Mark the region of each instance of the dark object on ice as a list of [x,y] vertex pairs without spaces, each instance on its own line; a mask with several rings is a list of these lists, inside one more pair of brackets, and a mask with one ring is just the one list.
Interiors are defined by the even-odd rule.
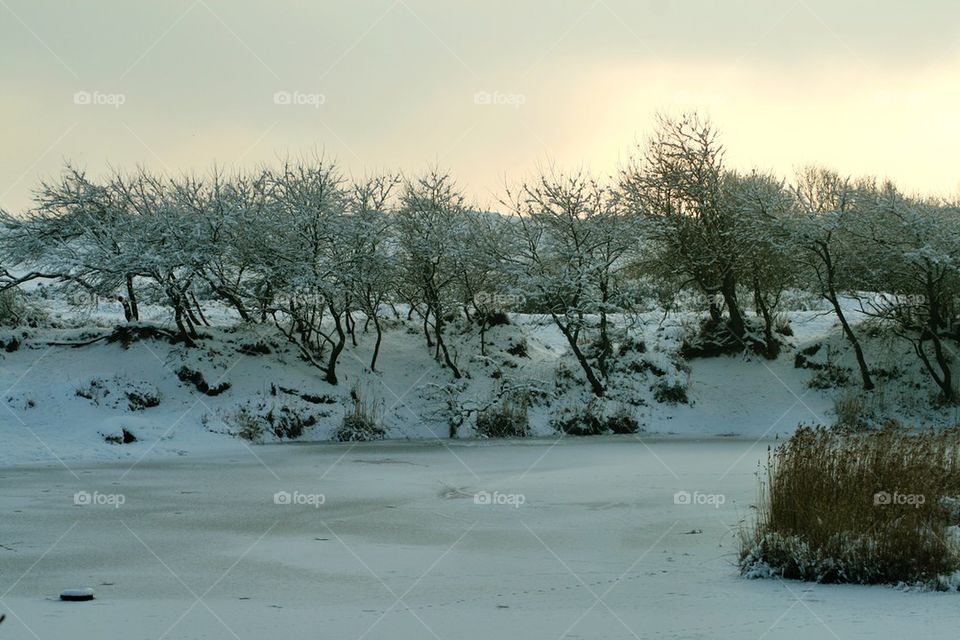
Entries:
[[6,618],[5,614],[0,614],[0,623],[2,623],[5,619]]
[[92,588],[83,588],[79,589],[68,589],[63,591],[60,595],[60,599],[64,601],[89,601],[94,599],[94,592]]

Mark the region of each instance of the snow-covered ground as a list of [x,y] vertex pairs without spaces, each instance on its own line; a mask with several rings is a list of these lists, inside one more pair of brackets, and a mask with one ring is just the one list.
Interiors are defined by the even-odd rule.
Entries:
[[[108,336],[121,321],[114,307],[83,316],[48,299],[51,315],[44,327],[0,330],[0,616],[0,638],[429,638],[719,638],[902,637],[921,630],[925,637],[952,637],[960,621],[954,594],[907,592],[884,587],[829,586],[742,578],[737,572],[738,527],[751,518],[759,468],[768,447],[803,423],[830,423],[836,397],[856,392],[852,357],[830,314],[798,308],[788,314],[794,336],[776,361],[741,355],[683,362],[677,348],[697,318],[652,311],[631,330],[643,349],[631,348],[611,381],[611,401],[628,407],[643,430],[634,436],[559,437],[552,422],[560,408],[581,406],[590,398],[562,337],[546,318],[520,315],[488,332],[486,356],[480,358],[476,334],[450,326],[450,346],[467,375],[453,390],[450,372],[435,361],[416,323],[390,319],[377,372],[367,370],[373,339],[365,333],[341,357],[338,386],[330,386],[269,326],[242,326],[211,308],[206,336],[195,349],[158,339],[66,346]],[[930,410],[930,389],[907,345],[864,331],[863,341],[871,366],[891,374],[879,378],[871,409],[941,424],[958,421],[957,409]],[[478,440],[469,418],[451,440],[443,408],[451,392],[464,407],[484,402],[504,382],[530,384],[546,392],[530,409],[531,439]],[[312,420],[298,442],[252,442],[236,437],[240,410],[260,415],[293,412]],[[375,405],[389,442],[330,444],[355,388]],[[815,369],[794,366],[801,350],[811,362],[849,369],[851,380],[837,388],[811,388]],[[201,373],[210,386],[230,385],[210,396],[176,374],[183,366]],[[95,587],[91,603],[60,603],[62,589]],[[665,382],[685,388],[687,402],[656,399],[656,388]],[[146,323],[164,324],[164,311],[144,305]],[[125,431],[137,440],[121,444]]]
[[[379,409],[388,439],[447,439],[449,430],[443,411],[452,375],[435,361],[415,322],[394,321],[386,333],[376,374],[367,369],[374,341],[370,334],[359,334],[359,346],[346,348],[338,366],[339,384],[331,387],[271,326],[233,326],[231,319],[204,330],[208,336],[197,349],[171,344],[162,339],[134,341],[128,348],[103,340],[76,349],[66,345],[108,335],[123,320],[110,307],[98,315],[77,319],[75,309],[53,317],[59,328],[0,330],[0,342],[18,341],[16,350],[0,350],[0,439],[0,465],[27,462],[153,459],[157,456],[225,452],[252,447],[231,435],[239,430],[234,416],[243,409],[260,414],[288,409],[317,420],[299,440],[329,442],[350,404],[349,393],[356,386]],[[813,371],[794,368],[792,349],[773,362],[754,356],[733,356],[677,363],[680,326],[655,311],[633,331],[647,345],[645,354],[629,354],[646,370],[631,376],[611,395],[629,408],[647,434],[772,436],[791,432],[800,423],[830,423],[834,392],[807,388]],[[461,381],[457,401],[466,404],[488,401],[497,385],[507,382],[539,385],[556,397],[531,407],[532,433],[545,437],[557,434],[551,420],[562,406],[581,407],[589,398],[587,387],[561,335],[546,317],[516,315],[510,325],[491,328],[487,336],[487,357],[479,358],[479,338],[451,331],[450,341],[468,378]],[[831,335],[831,316],[798,311],[792,317],[795,344],[802,345]],[[226,383],[231,387],[218,396],[204,395],[175,375],[183,365],[202,374],[211,386]],[[674,403],[655,400],[653,387],[667,382],[685,386],[689,403]],[[130,407],[128,393],[156,397],[156,406]],[[139,441],[119,446],[107,442],[127,429]],[[244,352],[244,345],[267,344],[270,353]],[[472,416],[460,431],[460,437],[473,437]],[[512,356],[509,349],[522,342],[528,355]],[[557,387],[561,368],[569,372],[563,388]],[[304,401],[304,394],[323,401]],[[165,320],[159,311],[153,322]]]
[[[955,594],[905,592],[885,587],[830,586],[740,578],[736,570],[737,523],[750,516],[756,489],[754,472],[767,443],[738,438],[707,439],[606,437],[544,441],[264,446],[234,455],[131,462],[32,466],[0,471],[2,610],[9,614],[0,637],[13,640],[36,638],[451,638],[853,638],[954,637],[960,621]],[[98,599],[88,603],[62,603],[55,598],[63,588],[94,586]],[[486,491],[500,504],[477,504],[474,495]],[[290,493],[290,504],[276,504],[276,492]],[[691,494],[691,504],[677,504],[675,493]],[[93,504],[75,506],[77,491]]]

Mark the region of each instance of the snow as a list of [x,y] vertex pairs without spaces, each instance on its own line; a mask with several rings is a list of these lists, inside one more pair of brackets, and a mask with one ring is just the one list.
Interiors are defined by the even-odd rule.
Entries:
[[[304,441],[329,441],[339,423],[352,386],[357,386],[383,409],[388,439],[446,439],[449,428],[442,415],[443,389],[452,382],[448,371],[438,366],[415,323],[397,323],[387,330],[376,374],[367,370],[374,339],[361,335],[360,345],[346,349],[338,369],[340,384],[332,387],[269,326],[231,326],[213,310],[207,315],[223,325],[203,329],[210,336],[199,349],[190,349],[161,340],[141,340],[124,349],[120,344],[102,341],[80,348],[48,345],[81,341],[108,334],[114,325],[123,323],[116,309],[78,321],[69,308],[54,316],[64,328],[0,330],[0,340],[19,339],[21,347],[12,353],[0,353],[0,387],[6,410],[0,410],[0,432],[6,445],[0,451],[0,465],[50,461],[129,460],[162,456],[242,451],[251,446],[228,434],[238,431],[231,418],[243,407],[264,412],[286,406],[319,419],[303,436]],[[735,356],[693,361],[688,372],[677,368],[674,353],[680,343],[676,326],[657,327],[662,315],[655,311],[638,331],[650,348],[640,358],[666,373],[660,378],[650,375],[627,381],[618,399],[639,402],[634,414],[648,434],[776,436],[790,433],[800,423],[825,423],[831,420],[832,394],[806,388],[812,372],[794,368],[790,352],[771,362],[755,357]],[[555,406],[581,407],[590,397],[561,334],[547,318],[517,315],[513,324],[488,330],[488,357],[461,362],[471,377],[461,382],[458,397],[463,404],[488,402],[498,382],[554,386],[558,366],[565,366],[574,376]],[[798,341],[818,340],[831,332],[830,322],[816,312],[795,312],[792,318]],[[225,381],[231,388],[216,397],[204,395],[174,375],[183,365],[202,373],[211,386]],[[652,397],[652,386],[671,381],[688,386],[689,404],[659,403]],[[534,435],[553,436],[550,406],[534,406],[530,415]],[[157,398],[160,404],[128,411],[129,393]],[[242,345],[266,341],[272,352],[264,355],[243,355]],[[512,357],[504,351],[521,339],[527,342],[529,357]],[[104,438],[119,436],[125,428],[139,441],[121,445],[107,443]],[[293,392],[328,397],[332,403],[319,405],[303,401]],[[155,322],[164,320],[161,312],[144,304],[144,313]],[[471,353],[479,344],[463,344],[462,353]],[[472,437],[470,424],[461,429],[461,437]],[[453,350],[460,348],[455,331],[450,339]]]
[[[884,587],[831,586],[740,578],[736,569],[737,523],[749,517],[759,454],[750,439],[612,438],[514,442],[397,443],[263,446],[251,453],[146,461],[129,474],[130,462],[70,465],[76,475],[56,464],[0,472],[4,513],[2,579],[11,588],[0,605],[8,615],[3,638],[293,638],[562,638],[716,638],[905,637],[922,629],[924,637],[952,637],[960,618],[954,594],[906,592]],[[99,596],[90,603],[60,603],[55,597],[66,585],[94,585]],[[123,506],[72,504],[76,491],[125,494]],[[521,506],[475,504],[478,490],[525,496]],[[719,506],[674,503],[678,490],[725,496]],[[274,503],[276,492],[324,495],[323,505]]]
[[[317,638],[665,637],[712,638],[903,637],[921,627],[927,637],[951,636],[958,623],[955,595],[878,587],[834,586],[742,578],[737,571],[738,527],[751,519],[759,466],[768,447],[803,423],[830,423],[834,397],[850,389],[809,389],[810,370],[793,367],[796,350],[818,342],[828,345],[810,359],[849,367],[853,360],[831,316],[816,308],[790,311],[793,345],[774,361],[742,355],[679,363],[675,354],[688,318],[652,311],[638,321],[636,337],[647,350],[627,355],[648,367],[641,375],[619,378],[616,401],[638,400],[632,408],[645,431],[637,436],[558,437],[549,422],[556,407],[580,407],[589,397],[561,334],[547,318],[518,315],[487,334],[488,356],[460,362],[471,375],[456,387],[460,402],[482,402],[501,381],[558,385],[558,366],[573,372],[553,407],[538,404],[531,409],[532,439],[506,441],[477,440],[468,421],[457,440],[448,440],[441,391],[452,379],[433,359],[415,322],[390,321],[376,374],[367,370],[373,340],[366,335],[341,358],[339,386],[330,386],[267,326],[235,326],[225,310],[209,310],[214,325],[198,349],[146,339],[124,346],[101,341],[77,349],[48,343],[76,342],[108,334],[122,319],[108,304],[87,318],[51,299],[53,327],[0,331],[0,339],[18,338],[20,348],[0,355],[0,513],[0,606],[2,638]],[[231,418],[241,407],[278,410],[284,406],[319,417],[298,442],[249,443],[234,436]],[[329,443],[355,386],[378,402],[390,441],[347,445]],[[869,361],[906,372],[883,392],[904,406],[924,378],[903,344],[863,334]],[[651,391],[663,379],[687,386],[689,404],[656,402]],[[208,396],[175,375],[182,365],[201,372],[211,387],[229,382],[223,394]],[[60,603],[58,593],[83,586],[97,589],[96,601]],[[480,349],[451,327],[450,348],[468,355]],[[271,346],[269,354],[242,354],[243,345],[261,341]],[[143,316],[154,323],[167,321],[161,309],[144,304]],[[526,341],[528,358],[505,354],[519,340]],[[137,441],[113,444],[126,429]]]

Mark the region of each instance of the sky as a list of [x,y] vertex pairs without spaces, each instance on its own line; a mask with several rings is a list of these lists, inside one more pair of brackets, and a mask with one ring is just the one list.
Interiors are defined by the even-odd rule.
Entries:
[[817,162],[851,175],[872,174],[895,180],[906,190],[960,196],[960,3],[955,0],[325,0],[163,0],[0,0],[0,122],[0,207],[16,213],[27,209],[39,180],[56,176],[67,159],[95,175],[139,165],[171,174],[245,168],[321,152],[354,177],[388,170],[413,175],[435,166],[450,170],[474,205],[494,208],[505,187],[531,178],[539,168],[586,169],[602,178],[613,176],[650,134],[655,113],[699,109],[719,127],[731,168],[772,170],[788,178],[799,166]]

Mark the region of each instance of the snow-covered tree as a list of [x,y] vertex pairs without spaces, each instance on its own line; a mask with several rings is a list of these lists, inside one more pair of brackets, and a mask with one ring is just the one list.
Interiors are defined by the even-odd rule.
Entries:
[[67,163],[58,181],[43,181],[35,193],[35,206],[19,217],[3,212],[0,216],[3,232],[0,236],[0,255],[4,269],[3,287],[7,289],[38,278],[51,279],[61,284],[68,294],[82,293],[85,298],[92,300],[100,298],[120,301],[128,320],[138,319],[137,297],[134,286],[135,271],[130,265],[130,257],[141,244],[134,230],[133,214],[110,185],[94,184],[83,171]]
[[341,232],[346,222],[349,194],[346,183],[335,165],[322,159],[307,162],[289,163],[269,176],[272,204],[263,210],[259,224],[248,232],[257,234],[250,241],[256,254],[254,259],[261,276],[274,289],[268,311],[278,329],[297,347],[303,357],[324,372],[324,379],[331,384],[338,384],[337,365],[347,341],[347,316],[352,294],[348,275],[357,267],[350,262],[356,259],[342,241]]
[[953,370],[956,359],[957,342],[960,337],[960,208],[955,204],[906,197],[888,186],[877,193],[876,199],[861,218],[854,233],[863,240],[857,246],[856,256],[863,288],[873,292],[859,296],[866,312],[887,322],[899,336],[909,341],[927,373],[938,387],[942,401],[951,402],[958,398]]
[[738,281],[751,289],[755,312],[763,322],[763,354],[770,359],[776,358],[780,351],[780,343],[775,334],[778,306],[785,290],[800,283],[798,275],[798,258],[796,247],[782,230],[784,219],[792,214],[794,200],[782,180],[770,174],[754,171],[748,174],[730,172],[726,175],[724,188],[729,209],[736,218],[737,245],[741,248],[737,262]]
[[450,176],[435,169],[418,178],[404,182],[396,219],[403,287],[412,306],[419,309],[423,319],[425,335],[429,346],[435,348],[435,357],[442,360],[458,380],[462,375],[444,338],[444,324],[460,307],[463,298],[461,285],[463,240],[467,232],[467,211],[462,194]]
[[827,169],[808,166],[800,171],[792,188],[798,204],[798,214],[788,220],[786,229],[796,247],[809,275],[809,288],[829,302],[855,354],[864,389],[871,390],[874,385],[860,342],[843,310],[841,296],[845,290],[850,290],[851,278],[851,258],[855,255],[856,241],[850,233],[858,219],[857,202],[863,191],[852,180]]
[[[395,235],[392,226],[391,197],[400,180],[395,175],[378,175],[354,183],[350,199],[350,214],[342,231],[343,241],[352,257],[348,264],[353,268],[348,277],[355,302],[366,318],[365,324],[374,324],[376,338],[370,364],[371,371],[375,371],[383,339],[383,329],[380,316],[383,306],[390,302],[390,297],[396,290],[398,273]],[[351,323],[351,335],[355,331]]]
[[[537,308],[546,310],[564,337],[596,396],[603,396],[606,391],[604,382],[613,350],[610,315],[623,310],[627,300],[621,296],[622,277],[628,264],[627,254],[636,244],[628,230],[629,218],[616,191],[603,186],[582,172],[569,175],[553,173],[541,175],[539,181],[526,184],[508,197],[518,218],[515,228],[519,235],[513,259],[521,287]],[[596,330],[587,344],[585,339],[592,328],[592,318],[596,318]]]
[[734,338],[742,343],[746,334],[746,326],[737,295],[738,262],[742,251],[736,211],[731,209],[725,193],[724,151],[715,128],[708,120],[694,112],[676,118],[665,115],[658,116],[654,133],[640,153],[620,174],[620,188],[629,207],[646,220],[645,230],[659,254],[654,263],[657,277],[673,280],[678,288],[693,285],[710,300],[710,315],[714,324],[721,322],[723,306],[727,312],[727,325]]

